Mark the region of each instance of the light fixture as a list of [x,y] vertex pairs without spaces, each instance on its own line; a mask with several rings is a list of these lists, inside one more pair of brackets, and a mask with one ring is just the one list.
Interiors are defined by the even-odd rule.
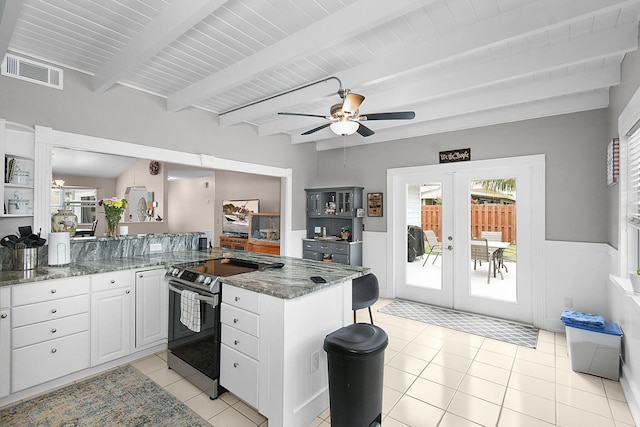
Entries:
[[359,123],[355,121],[341,119],[338,121],[331,124],[330,128],[334,133],[338,135],[345,136],[350,135],[356,132],[359,126]]

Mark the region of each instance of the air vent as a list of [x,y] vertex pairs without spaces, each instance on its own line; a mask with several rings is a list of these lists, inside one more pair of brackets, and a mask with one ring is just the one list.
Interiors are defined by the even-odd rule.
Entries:
[[0,72],[3,75],[63,90],[63,69],[52,67],[46,64],[37,62],[9,54],[7,54],[4,59]]

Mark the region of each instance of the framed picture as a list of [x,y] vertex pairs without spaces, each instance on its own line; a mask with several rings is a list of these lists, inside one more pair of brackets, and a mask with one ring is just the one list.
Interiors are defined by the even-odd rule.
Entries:
[[377,192],[375,193],[367,193],[367,215],[370,217],[383,217],[383,192]]
[[238,235],[244,237],[248,237],[249,231],[248,222],[250,213],[259,213],[259,199],[250,199],[248,200],[223,200],[223,220],[222,229],[223,233]]

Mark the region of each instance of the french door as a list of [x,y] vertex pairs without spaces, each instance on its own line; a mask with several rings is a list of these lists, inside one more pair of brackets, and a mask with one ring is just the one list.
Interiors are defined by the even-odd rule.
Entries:
[[[507,159],[467,162],[389,170],[388,179],[392,207],[388,225],[392,231],[391,250],[393,264],[392,269],[395,297],[532,324],[541,316],[536,310],[542,289],[534,289],[534,283],[542,283],[542,245],[544,238],[544,156],[528,156]],[[439,243],[430,245],[426,238],[422,246],[417,235],[422,230],[431,230],[437,237]],[[486,259],[479,259],[471,250],[472,244],[486,245]],[[492,183],[509,183],[509,190],[499,191],[490,188]],[[475,238],[487,237],[486,230],[494,233],[486,241]]]

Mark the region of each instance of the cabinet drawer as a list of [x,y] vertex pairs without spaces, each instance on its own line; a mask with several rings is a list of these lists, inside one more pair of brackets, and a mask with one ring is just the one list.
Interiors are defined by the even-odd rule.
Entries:
[[3,287],[0,287],[0,308],[9,308],[11,304],[11,288],[7,286]]
[[306,250],[317,251],[318,246],[318,242],[316,241],[309,241],[303,240],[303,251]]
[[124,287],[131,286],[133,279],[133,275],[131,271],[127,270],[128,271],[120,271],[91,275],[91,291],[93,292],[119,288]]
[[89,316],[87,312],[83,314],[77,315],[40,323],[14,328],[12,332],[13,346],[14,349],[46,341],[63,337],[85,331],[89,330]]
[[350,246],[347,244],[332,244],[332,253],[335,254],[341,254],[348,255]]
[[241,353],[230,348],[226,345],[222,343],[221,347],[220,380],[220,384],[244,401],[256,408],[258,407],[258,362]]
[[333,246],[329,243],[321,242],[323,243],[318,243],[318,251],[324,253],[331,253],[332,247]]
[[350,264],[349,255],[338,254],[334,254],[332,258],[333,260],[333,262],[342,264],[349,265]]
[[318,261],[322,259],[322,254],[316,251],[304,251],[303,254],[303,259],[315,260]]
[[12,392],[16,392],[89,367],[89,331],[25,347],[12,351],[13,358],[12,369]]
[[54,280],[48,280],[40,282],[16,286],[12,287],[12,301],[14,307],[22,305],[47,301],[79,295],[88,294],[89,290],[89,281],[87,277],[75,277],[66,279]]
[[256,337],[243,332],[226,324],[222,324],[221,342],[234,349],[257,360],[259,359],[259,341]]
[[12,325],[14,328],[44,321],[52,320],[88,312],[89,308],[89,295],[82,295],[74,297],[56,300],[12,308],[13,321]]
[[224,303],[250,311],[254,313],[258,313],[259,301],[259,294],[245,289],[230,285],[224,285],[222,292],[222,300]]
[[258,325],[259,321],[259,316],[255,314],[224,303],[221,306],[221,322],[248,334],[258,337],[258,333],[259,329]]

